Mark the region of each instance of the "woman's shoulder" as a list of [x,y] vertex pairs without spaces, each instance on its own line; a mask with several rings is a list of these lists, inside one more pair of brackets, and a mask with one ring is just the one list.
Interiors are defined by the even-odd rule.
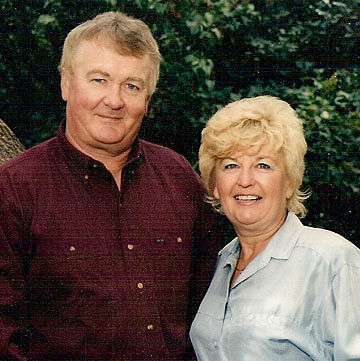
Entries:
[[323,259],[328,265],[336,263],[338,267],[340,267],[345,264],[360,267],[360,250],[355,245],[339,234],[329,230],[307,226],[303,226],[302,231],[300,232],[298,241],[296,247],[304,248],[317,255]]

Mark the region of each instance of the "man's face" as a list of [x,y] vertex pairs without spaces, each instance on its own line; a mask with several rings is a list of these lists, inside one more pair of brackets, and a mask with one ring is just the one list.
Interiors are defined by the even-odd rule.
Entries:
[[96,41],[83,41],[76,52],[73,75],[63,74],[61,83],[62,97],[67,102],[66,115],[66,136],[75,147],[89,155],[102,151],[119,154],[129,150],[138,133],[142,119],[147,110],[150,98],[148,89],[150,68],[150,61],[148,55],[140,58],[129,56],[119,55],[112,47],[102,45]]

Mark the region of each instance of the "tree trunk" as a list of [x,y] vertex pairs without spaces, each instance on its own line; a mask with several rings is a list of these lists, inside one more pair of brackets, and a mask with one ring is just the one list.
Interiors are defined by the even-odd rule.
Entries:
[[24,151],[24,147],[15,135],[7,125],[0,119],[0,165]]

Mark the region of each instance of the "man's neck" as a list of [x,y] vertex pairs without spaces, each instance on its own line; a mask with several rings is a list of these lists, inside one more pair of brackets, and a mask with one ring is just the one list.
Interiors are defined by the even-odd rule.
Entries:
[[121,189],[121,185],[122,171],[128,159],[131,149],[129,149],[125,152],[121,153],[120,154],[116,156],[102,157],[102,159],[96,159],[99,161],[103,163],[108,170],[112,175],[117,185],[119,190]]
[[128,159],[129,155],[131,151],[131,147],[126,149],[122,149],[117,145],[105,145],[101,147],[89,146],[82,146],[75,141],[69,134],[65,133],[66,137],[71,144],[77,149],[88,156],[104,164],[107,170],[112,174],[115,181],[120,191],[121,185],[121,178],[122,170],[126,163]]

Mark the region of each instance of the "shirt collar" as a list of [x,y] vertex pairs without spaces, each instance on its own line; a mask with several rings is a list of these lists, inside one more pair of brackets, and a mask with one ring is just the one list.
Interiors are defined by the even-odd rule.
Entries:
[[280,228],[275,234],[264,251],[274,258],[281,259],[288,259],[292,253],[293,250],[299,238],[300,233],[303,226],[301,222],[297,216],[293,212],[288,212],[287,217],[284,223]]
[[[265,265],[271,258],[282,259],[288,259],[297,243],[301,230],[303,226],[301,222],[295,214],[291,212],[288,212],[287,217],[284,223],[271,239],[264,251],[260,254],[261,262]],[[240,244],[238,238],[236,237],[221,250],[219,252],[219,256],[221,256],[230,261],[225,263],[226,266],[233,258],[238,258],[240,251]]]
[[[77,169],[81,174],[88,169],[94,167],[94,164],[101,165],[102,163],[97,161],[83,153],[73,146],[68,140],[65,135],[66,122],[62,121],[58,129],[57,136],[58,141],[63,153],[67,160],[69,165],[72,165],[74,169]],[[142,147],[141,141],[138,136],[134,142],[125,167],[130,166],[136,168],[139,164],[141,160],[145,159]]]

